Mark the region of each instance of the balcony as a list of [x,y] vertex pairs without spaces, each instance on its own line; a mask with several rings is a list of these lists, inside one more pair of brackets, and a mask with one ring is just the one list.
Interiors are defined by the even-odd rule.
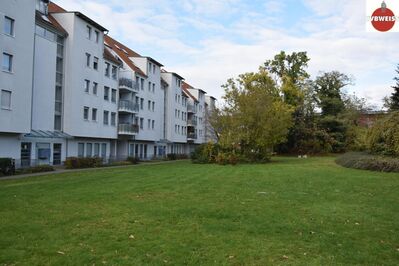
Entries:
[[188,127],[189,126],[193,126],[193,127],[197,126],[198,123],[197,120],[193,119],[188,119],[187,122]]
[[136,124],[124,124],[122,123],[118,125],[118,134],[121,135],[134,135],[138,134],[139,130],[139,126]]
[[120,78],[119,81],[119,89],[123,90],[124,89],[136,91],[140,90],[139,89],[139,87],[137,83],[131,79],[127,78]]
[[197,134],[196,134],[193,132],[189,132],[187,135],[187,139],[190,140],[196,140],[197,138]]
[[138,113],[139,109],[139,105],[131,101],[125,100],[120,100],[118,106],[118,110],[119,112],[132,113]]
[[197,113],[195,106],[196,105],[193,105],[189,103],[187,105],[187,109],[188,113],[195,113],[193,114]]

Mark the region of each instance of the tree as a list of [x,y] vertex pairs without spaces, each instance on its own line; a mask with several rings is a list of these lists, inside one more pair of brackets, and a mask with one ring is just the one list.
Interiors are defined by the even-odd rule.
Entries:
[[369,150],[373,153],[377,154],[393,156],[399,156],[399,111],[395,111],[387,116],[377,121],[370,129],[367,134],[367,146]]
[[396,84],[393,86],[391,87],[395,90],[394,91],[389,99],[389,109],[392,111],[399,111],[399,64],[398,65],[396,71],[396,72],[398,75],[398,76],[394,78],[394,81],[396,81]]
[[328,146],[330,146],[332,152],[343,152],[347,148],[349,127],[353,121],[349,121],[342,115],[346,110],[345,94],[344,94],[343,90],[347,85],[352,84],[352,79],[345,74],[335,71],[323,73],[318,76],[314,82],[315,91],[318,105],[321,110],[321,114],[318,120],[318,128],[325,131],[330,136]]
[[258,73],[248,73],[240,75],[237,79],[229,79],[224,86],[225,92],[223,99],[225,102],[224,106],[219,111],[216,119],[213,119],[213,125],[219,137],[219,143],[221,147],[234,153],[237,153],[251,161],[265,161],[269,160],[274,146],[285,141],[288,131],[291,125],[291,119],[292,107],[285,103],[281,96],[281,91],[276,85],[268,73],[268,72],[261,68]]
[[318,104],[321,109],[323,117],[330,115],[335,116],[342,112],[345,108],[345,104],[342,98],[342,89],[348,85],[352,84],[352,79],[345,74],[341,73],[337,71],[330,72],[324,73],[316,78],[315,83],[315,90],[318,102]]
[[295,109],[292,116],[293,126],[289,131],[286,142],[278,146],[278,151],[291,153],[296,152],[306,152],[307,148],[303,146],[308,146],[308,142],[306,141],[309,137],[309,128],[312,128],[312,117],[308,117],[314,115],[312,108],[313,96],[312,90],[308,89],[310,88],[309,75],[306,70],[309,60],[306,52],[294,52],[291,54],[287,54],[283,50],[273,58],[275,59],[265,61],[263,68],[274,75],[276,81],[281,87],[283,98],[285,103],[290,105]]

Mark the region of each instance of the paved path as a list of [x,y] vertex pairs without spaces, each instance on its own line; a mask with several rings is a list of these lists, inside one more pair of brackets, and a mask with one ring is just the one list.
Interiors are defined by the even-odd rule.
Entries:
[[40,176],[56,174],[69,173],[77,172],[94,171],[113,169],[125,168],[141,166],[150,165],[156,165],[172,163],[178,161],[163,161],[159,162],[148,162],[132,165],[115,166],[109,167],[90,168],[80,169],[57,169],[54,171],[50,172],[46,172],[29,174],[18,175],[10,176],[0,177],[0,182],[3,180],[11,180],[24,179],[24,178]]

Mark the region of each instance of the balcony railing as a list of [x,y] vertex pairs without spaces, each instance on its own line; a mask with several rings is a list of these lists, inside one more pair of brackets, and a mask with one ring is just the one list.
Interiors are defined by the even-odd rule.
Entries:
[[130,112],[134,113],[139,111],[139,105],[131,101],[125,100],[120,100],[119,103],[119,109],[117,109],[121,112]]
[[133,135],[138,134],[139,130],[139,126],[136,124],[126,124],[122,123],[118,125],[118,133],[121,135]]
[[193,119],[188,119],[187,121],[187,125],[190,126],[197,126],[198,123],[197,120]]
[[196,110],[195,105],[193,105],[189,103],[188,105],[187,103],[187,107],[188,113],[196,113]]
[[190,133],[187,134],[187,138],[190,139],[197,139],[197,134],[193,133],[188,132]]
[[139,87],[137,83],[131,79],[127,78],[120,78],[119,81],[119,87],[125,87],[129,89],[138,91],[139,89]]

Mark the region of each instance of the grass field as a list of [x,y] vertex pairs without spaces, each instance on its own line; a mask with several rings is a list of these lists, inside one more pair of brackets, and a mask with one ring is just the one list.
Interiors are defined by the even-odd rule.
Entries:
[[271,164],[261,165],[219,166],[215,165],[196,165],[186,162],[158,165],[145,165],[116,169],[106,169],[30,178],[22,180],[0,181],[0,265],[200,265],[340,265],[344,264],[373,265],[399,265],[399,174],[387,174],[342,168],[334,163],[334,157],[308,159],[276,158]]

